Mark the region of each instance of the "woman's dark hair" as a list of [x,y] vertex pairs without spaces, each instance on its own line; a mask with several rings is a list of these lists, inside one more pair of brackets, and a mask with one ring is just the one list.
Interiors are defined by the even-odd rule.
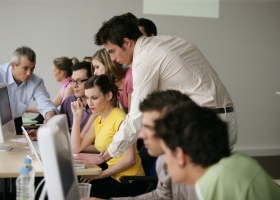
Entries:
[[117,107],[118,88],[115,84],[113,78],[109,78],[109,77],[103,74],[104,75],[93,76],[89,79],[88,80],[85,85],[85,89],[89,89],[95,86],[97,86],[103,94],[104,96],[110,92],[112,92],[112,97],[111,101],[113,106],[116,107]]

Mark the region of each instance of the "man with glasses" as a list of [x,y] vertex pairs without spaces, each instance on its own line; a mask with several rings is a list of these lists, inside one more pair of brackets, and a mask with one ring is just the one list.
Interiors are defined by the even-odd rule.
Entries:
[[87,104],[84,87],[86,81],[92,76],[91,71],[91,63],[84,61],[79,63],[78,63],[72,67],[72,71],[73,71],[71,80],[70,81],[73,87],[74,93],[65,99],[61,105],[60,114],[66,114],[67,116],[68,124],[70,129],[71,129],[73,122],[73,115],[71,109],[71,102],[75,101],[79,98],[83,101],[84,107],[84,111],[82,116],[81,127],[80,125],[81,132],[87,123],[92,113]]
[[[84,61],[79,63],[78,63],[72,67],[72,71],[73,71],[71,78],[69,82],[71,83],[73,87],[74,93],[66,98],[61,105],[60,110],[60,114],[66,114],[69,128],[71,130],[73,122],[73,114],[71,108],[71,102],[75,101],[79,98],[83,101],[84,107],[80,129],[81,131],[85,128],[87,130],[92,123],[89,123],[87,127],[86,125],[89,120],[93,122],[94,118],[95,120],[96,115],[92,115],[91,111],[87,105],[84,86],[87,80],[92,76],[91,71],[91,63]],[[33,140],[37,140],[37,130],[30,130],[28,133],[32,141]]]

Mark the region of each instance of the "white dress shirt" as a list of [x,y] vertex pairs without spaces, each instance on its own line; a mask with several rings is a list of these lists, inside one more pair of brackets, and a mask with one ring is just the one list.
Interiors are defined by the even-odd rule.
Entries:
[[118,132],[114,135],[113,142],[108,147],[109,154],[113,157],[118,157],[135,142],[138,138],[141,126],[141,113],[139,110],[139,103],[151,93],[157,90],[167,90],[169,89],[178,90],[187,95],[200,106],[215,108],[229,106],[233,105],[229,94],[216,73],[209,63],[197,47],[192,43],[181,38],[169,36],[161,36],[149,37],[141,36],[137,41],[134,49],[132,69],[133,81],[133,91],[131,99],[131,107],[130,111],[121,125]]

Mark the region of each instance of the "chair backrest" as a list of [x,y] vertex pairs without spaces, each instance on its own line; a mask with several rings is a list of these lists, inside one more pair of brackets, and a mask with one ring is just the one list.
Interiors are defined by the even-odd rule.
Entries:
[[150,156],[147,151],[147,150],[144,145],[140,148],[139,152],[140,158],[141,156],[141,161],[144,171],[146,175],[147,176],[151,175],[151,173],[152,171],[154,175],[155,169],[155,162],[157,158],[157,157]]

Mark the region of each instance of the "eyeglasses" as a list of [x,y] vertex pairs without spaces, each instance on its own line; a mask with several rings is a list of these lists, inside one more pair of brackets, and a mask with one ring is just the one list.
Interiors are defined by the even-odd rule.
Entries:
[[69,83],[72,85],[74,85],[75,82],[78,86],[79,85],[88,80],[89,79],[84,79],[82,80],[69,80]]

